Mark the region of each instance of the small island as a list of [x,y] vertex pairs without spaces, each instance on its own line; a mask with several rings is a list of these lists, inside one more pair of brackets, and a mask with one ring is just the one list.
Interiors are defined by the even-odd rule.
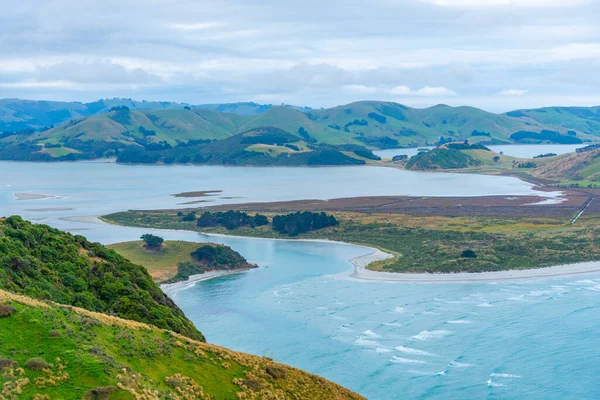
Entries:
[[228,273],[249,270],[258,266],[250,263],[237,252],[227,246],[209,243],[201,243],[181,241],[166,241],[155,235],[147,234],[142,236],[142,240],[118,243],[107,246],[134,263],[145,266],[155,282],[163,284],[185,281],[195,275],[200,275],[210,272]]

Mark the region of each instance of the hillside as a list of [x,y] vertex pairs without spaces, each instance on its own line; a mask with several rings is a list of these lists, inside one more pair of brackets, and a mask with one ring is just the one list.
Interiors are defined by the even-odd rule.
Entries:
[[[391,102],[363,101],[326,109],[315,110],[289,106],[263,106],[253,103],[190,106],[176,103],[135,102],[127,99],[115,99],[89,103],[56,103],[40,104],[30,125],[42,130],[42,122],[50,123],[68,114],[68,122],[41,131],[25,130],[0,134],[0,159],[42,161],[88,159],[116,156],[126,148],[148,151],[172,151],[168,158],[206,159],[206,154],[188,149],[199,144],[225,140],[240,134],[258,129],[278,129],[298,137],[307,144],[335,146],[358,145],[373,149],[378,149],[432,145],[468,140],[473,143],[493,144],[510,143],[550,143],[573,144],[596,141],[600,135],[600,107],[582,108],[559,107],[535,110],[521,110],[497,115],[472,107],[453,107],[442,105],[419,109]],[[18,119],[26,119],[25,113],[20,111],[11,103],[12,108],[0,106],[0,121],[12,124]],[[274,163],[285,162],[287,158],[278,158]],[[35,118],[41,122],[36,125],[32,122]],[[58,110],[68,106],[68,112]],[[211,163],[215,163],[219,157],[215,157]]]
[[190,339],[184,336],[149,325],[50,302],[43,302],[0,290],[0,374],[1,398],[6,399],[238,399],[362,399],[362,397],[324,379],[278,363],[266,358],[236,352]]
[[87,241],[84,237],[63,232],[45,225],[34,225],[16,216],[0,219],[0,288],[11,292],[113,315],[136,321],[147,323],[183,334],[193,339],[204,340],[203,336],[169,297],[165,295],[143,267],[132,263],[115,252],[99,244]]
[[123,163],[162,163],[166,164],[179,163],[187,163],[217,165],[252,165],[257,166],[280,165],[360,165],[365,164],[367,159],[378,159],[370,151],[361,146],[353,145],[334,146],[314,143],[305,139],[299,134],[295,135],[277,128],[269,127],[258,127],[222,140],[159,150],[150,150],[139,147],[126,149],[118,154],[117,161]]
[[588,150],[575,153],[571,153],[563,157],[559,157],[547,164],[539,167],[532,171],[533,176],[556,181],[560,181],[564,184],[575,184],[581,186],[597,185],[600,181],[600,149],[596,148],[592,148]]

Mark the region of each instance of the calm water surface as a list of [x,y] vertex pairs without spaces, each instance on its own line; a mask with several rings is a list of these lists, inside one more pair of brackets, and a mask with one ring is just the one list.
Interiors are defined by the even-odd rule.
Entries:
[[[174,207],[183,200],[168,195],[183,191],[222,189],[223,193],[210,199],[213,203],[304,198],[324,198],[365,195],[438,193],[448,195],[506,194],[530,194],[530,185],[510,178],[441,174],[421,174],[382,168],[259,168],[122,166],[96,163],[54,164],[0,163],[0,215],[18,214],[107,243],[134,239],[151,230],[166,238],[227,244],[258,265],[260,269],[208,281],[184,290],[168,292],[213,343],[275,359],[327,377],[372,399],[420,398],[435,399],[479,398],[498,399],[600,399],[600,363],[600,275],[495,283],[443,284],[418,284],[357,281],[349,278],[350,259],[368,253],[366,248],[341,244],[268,240],[210,236],[195,233],[117,227],[100,223],[91,216],[124,209]],[[51,194],[56,197],[36,200],[16,200],[15,193]]]
[[[492,151],[515,157],[524,158],[532,158],[541,154],[554,153],[558,155],[573,152],[578,148],[584,147],[586,144],[568,145],[546,144],[542,144],[538,145],[494,145],[488,146]],[[392,158],[396,155],[407,155],[409,158],[417,154],[419,149],[428,147],[418,147],[420,148],[397,149],[393,149],[374,151],[375,154],[383,158]]]

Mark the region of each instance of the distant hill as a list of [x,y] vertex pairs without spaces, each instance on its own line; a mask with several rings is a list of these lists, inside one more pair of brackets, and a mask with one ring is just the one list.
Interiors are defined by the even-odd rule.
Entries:
[[[152,152],[167,151],[176,147],[190,156],[190,147],[211,142],[224,140],[254,129],[274,128],[298,137],[304,142],[313,146],[361,146],[371,149],[378,149],[432,145],[468,140],[472,143],[494,144],[523,143],[552,143],[573,144],[596,141],[600,136],[600,107],[557,107],[534,110],[522,110],[501,114],[490,113],[473,107],[452,107],[444,105],[418,109],[391,102],[363,101],[326,109],[315,110],[290,106],[261,105],[254,103],[219,104],[192,106],[177,103],[137,102],[127,99],[113,99],[84,104],[78,103],[31,102],[13,99],[10,107],[0,105],[0,121],[5,124],[28,124],[35,120],[40,126],[70,115],[68,122],[37,132],[29,130],[0,133],[0,159],[29,160],[67,160],[114,157],[125,149],[135,149]],[[29,116],[35,115],[35,119],[26,119],[25,112],[15,111],[15,104],[25,105],[38,111],[29,111]],[[202,154],[196,154],[198,159],[206,159]]]

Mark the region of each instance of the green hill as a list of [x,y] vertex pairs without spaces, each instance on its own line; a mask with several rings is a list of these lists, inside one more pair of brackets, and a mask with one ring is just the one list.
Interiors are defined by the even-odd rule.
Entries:
[[362,397],[322,378],[272,361],[265,357],[252,356],[194,340],[170,331],[159,329],[154,326],[77,308],[38,300],[0,290],[0,399],[240,399],[362,399]]
[[15,216],[0,220],[0,288],[15,293],[114,315],[136,321],[152,324],[160,328],[169,329],[195,339],[204,340],[203,336],[168,296],[166,296],[143,267],[132,263],[115,252],[97,243],[91,243],[83,237],[63,232],[45,225],[34,225]]
[[[223,141],[240,134],[258,129],[279,129],[297,137],[308,144],[334,146],[358,145],[374,149],[436,145],[467,140],[473,143],[495,144],[508,143],[552,143],[573,144],[596,141],[600,135],[600,107],[581,108],[558,107],[534,110],[520,110],[503,114],[495,114],[472,107],[453,107],[442,105],[419,109],[391,102],[363,101],[326,109],[317,110],[288,106],[263,106],[253,103],[240,103],[220,105],[190,106],[174,103],[135,102],[128,99],[113,99],[90,103],[38,104],[37,119],[47,114],[46,123],[51,121],[55,112],[73,117],[65,123],[39,132],[28,130],[0,134],[0,159],[13,160],[73,160],[116,156],[124,149],[136,148],[151,151],[164,151],[173,148],[168,159],[206,159],[206,153],[190,151],[190,147],[215,141]],[[17,111],[7,112],[6,105],[0,119],[8,123],[16,119]],[[58,110],[66,104],[70,107],[68,113]],[[275,163],[282,161],[285,166],[288,158],[278,158]],[[278,154],[286,149],[274,149]],[[217,163],[218,155],[210,163]],[[22,112],[21,119],[27,119]]]

